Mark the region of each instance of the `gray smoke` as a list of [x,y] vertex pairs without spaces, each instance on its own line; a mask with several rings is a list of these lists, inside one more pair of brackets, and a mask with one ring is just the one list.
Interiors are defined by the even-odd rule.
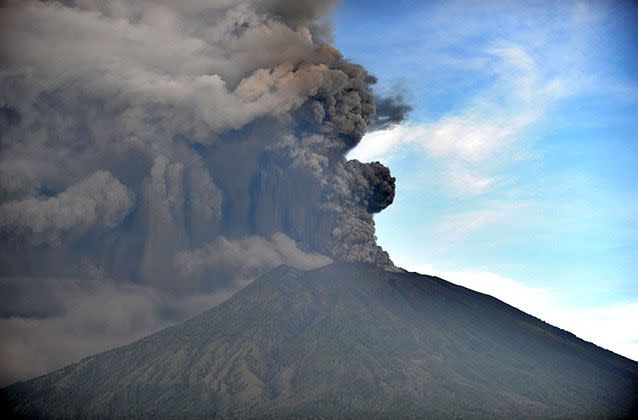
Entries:
[[358,143],[368,127],[406,115],[394,102],[381,104],[382,121],[375,117],[374,78],[323,41],[329,38],[323,18],[333,1],[232,0],[146,1],[123,0],[108,2],[89,0],[50,2],[13,0],[1,5],[0,78],[0,253],[2,298],[0,383],[5,383],[43,372],[182,320],[224,299],[262,273],[283,263],[305,270],[337,260],[364,261],[392,269],[388,255],[376,243],[373,215],[393,203],[394,179],[382,164],[347,161],[344,155]]
[[66,190],[55,196],[48,198],[32,197],[21,200],[10,201],[0,205],[0,229],[5,232],[30,239],[35,244],[46,242],[53,246],[59,245],[61,241],[71,241],[75,238],[84,234],[90,229],[110,230],[118,226],[133,208],[135,194],[106,171],[99,171],[71,186]]
[[384,129],[404,121],[412,110],[412,106],[409,105],[402,94],[398,94],[398,95],[376,99],[376,112],[375,119],[369,128],[371,130],[377,130]]

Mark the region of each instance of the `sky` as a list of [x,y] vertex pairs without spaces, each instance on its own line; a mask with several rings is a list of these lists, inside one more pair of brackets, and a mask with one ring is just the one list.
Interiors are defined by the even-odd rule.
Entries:
[[409,270],[432,274],[494,296],[589,341],[638,361],[638,331],[632,326],[638,318],[638,58],[638,33],[633,22],[638,21],[638,9],[627,2],[474,2],[368,1],[343,0],[334,12],[335,47],[378,77],[377,94],[403,96],[414,108],[407,121],[387,129],[368,133],[348,157],[366,161],[379,161],[390,167],[398,182],[394,204],[375,217],[379,244],[390,254],[396,264]]

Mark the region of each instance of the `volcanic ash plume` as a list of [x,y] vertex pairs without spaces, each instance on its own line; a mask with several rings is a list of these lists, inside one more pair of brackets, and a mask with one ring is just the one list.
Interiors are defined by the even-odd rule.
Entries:
[[[283,263],[304,269],[325,265],[332,260],[364,261],[392,268],[388,255],[375,243],[373,214],[393,203],[394,180],[385,166],[345,160],[345,154],[358,143],[372,121],[382,124],[401,118],[406,110],[384,101],[388,117],[375,120],[374,77],[323,42],[330,36],[321,20],[332,1],[112,1],[79,0],[62,2],[10,1],[1,5],[0,80],[0,226],[3,299],[12,300],[0,319],[4,342],[0,347],[0,378],[5,382],[54,367],[82,355],[124,342],[212,305],[266,270]],[[118,319],[94,316],[101,309],[99,295],[118,311]],[[54,355],[35,366],[30,356],[34,353]],[[87,333],[85,319],[102,332],[97,339]],[[61,342],[70,342],[74,350],[62,348]]]

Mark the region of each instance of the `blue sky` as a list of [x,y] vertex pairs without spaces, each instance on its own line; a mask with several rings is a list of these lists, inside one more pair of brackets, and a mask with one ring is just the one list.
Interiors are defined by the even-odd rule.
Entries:
[[471,288],[489,293],[586,339],[638,360],[638,334],[630,331],[638,316],[638,49],[637,9],[628,2],[449,2],[344,0],[336,9],[333,21],[337,47],[349,58],[364,65],[379,78],[378,94],[404,93],[414,108],[409,120],[397,127],[368,134],[350,156],[364,161],[379,160],[387,164],[398,179],[396,203],[376,217],[379,240],[399,265],[412,270],[438,275]]

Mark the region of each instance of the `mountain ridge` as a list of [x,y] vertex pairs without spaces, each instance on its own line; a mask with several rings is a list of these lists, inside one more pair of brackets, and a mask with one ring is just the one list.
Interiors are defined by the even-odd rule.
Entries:
[[488,295],[479,293],[436,277],[407,272],[388,272],[366,263],[337,263],[318,269],[303,272],[283,265],[265,274],[225,302],[189,320],[129,344],[87,358],[52,373],[5,388],[0,393],[5,413],[30,417],[176,417],[217,417],[426,416],[444,417],[463,416],[622,417],[637,412],[638,363],[587,342]]

